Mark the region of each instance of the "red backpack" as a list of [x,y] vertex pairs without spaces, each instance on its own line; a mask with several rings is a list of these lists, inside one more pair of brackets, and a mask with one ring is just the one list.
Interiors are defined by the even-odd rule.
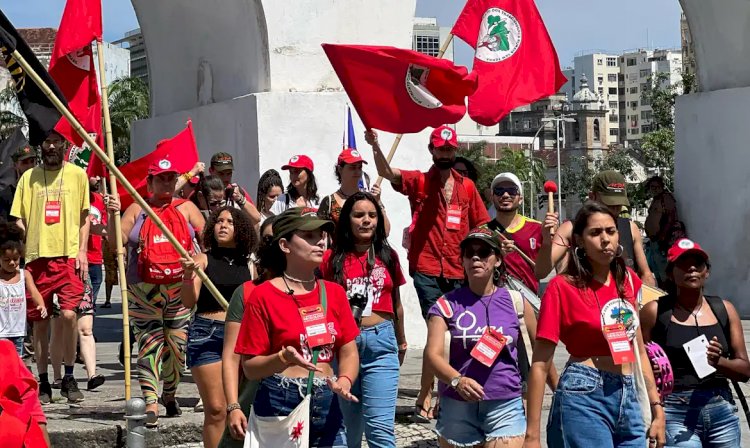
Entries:
[[[179,261],[180,255],[156,224],[147,216],[144,220],[139,236],[138,259],[138,273],[143,282],[153,284],[167,284],[179,282],[183,275],[183,268]],[[193,246],[187,220],[176,208],[187,200],[174,200],[171,204],[154,211],[185,249],[190,252]]]

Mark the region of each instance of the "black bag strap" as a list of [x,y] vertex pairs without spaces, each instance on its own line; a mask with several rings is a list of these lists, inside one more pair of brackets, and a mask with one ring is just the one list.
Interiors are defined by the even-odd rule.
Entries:
[[[319,293],[324,315],[327,315],[327,298],[325,284],[323,280],[318,280],[319,289]],[[306,395],[310,395],[312,391],[315,373],[311,371],[308,376],[308,382],[307,386]],[[317,364],[321,349],[316,347],[313,351],[313,355],[312,360],[313,365],[317,365]]]

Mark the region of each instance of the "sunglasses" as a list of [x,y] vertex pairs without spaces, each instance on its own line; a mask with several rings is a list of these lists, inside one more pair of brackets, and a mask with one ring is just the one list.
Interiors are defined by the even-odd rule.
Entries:
[[483,246],[476,250],[470,247],[470,248],[465,249],[464,253],[464,257],[469,258],[473,258],[475,255],[481,259],[489,258],[488,257],[495,252],[489,247]]
[[223,205],[224,203],[223,199],[218,201],[211,201],[207,204],[211,207],[219,207]]
[[498,196],[502,196],[506,193],[508,193],[511,197],[519,194],[519,189],[516,187],[504,187],[498,186],[493,189],[493,193]]

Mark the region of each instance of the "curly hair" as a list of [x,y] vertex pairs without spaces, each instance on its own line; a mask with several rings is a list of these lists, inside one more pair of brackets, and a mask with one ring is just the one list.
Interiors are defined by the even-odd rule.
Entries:
[[[315,177],[312,171],[305,168],[303,170],[307,173],[308,179],[305,188],[306,189],[305,194],[306,199],[317,203],[320,199],[318,193],[318,189]],[[290,182],[287,187],[286,193],[287,193],[286,199],[288,204],[289,203],[296,201],[300,196],[293,184]]]
[[9,222],[1,217],[0,220],[0,253],[10,250],[16,251],[23,257],[25,254],[25,246],[23,242],[24,238],[24,231],[14,223]]
[[258,185],[256,199],[256,203],[259,208],[263,208],[266,196],[273,187],[279,187],[283,191],[284,188],[283,181],[279,172],[274,169],[270,169],[263,173],[258,182]]
[[243,210],[238,209],[232,206],[224,206],[211,213],[204,229],[203,240],[208,252],[218,249],[219,245],[214,233],[214,228],[222,212],[226,211],[230,213],[233,219],[234,233],[234,240],[236,244],[236,250],[238,258],[248,260],[257,247],[258,237],[247,213]]

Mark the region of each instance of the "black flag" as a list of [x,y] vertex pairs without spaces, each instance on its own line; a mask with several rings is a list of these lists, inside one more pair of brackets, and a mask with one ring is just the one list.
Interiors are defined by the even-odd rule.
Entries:
[[16,152],[28,144],[26,139],[20,127],[17,127],[13,133],[6,139],[0,142],[0,191],[17,182],[13,157]]
[[56,96],[67,106],[66,102],[57,85],[49,75],[47,71],[34,54],[28,45],[2,11],[0,11],[0,51],[14,83],[17,96],[22,109],[27,118],[29,126],[29,141],[31,145],[36,146],[40,145],[54,128],[61,118],[61,115],[44,93],[27,74],[13,57],[12,53],[15,49],[47,85]]

